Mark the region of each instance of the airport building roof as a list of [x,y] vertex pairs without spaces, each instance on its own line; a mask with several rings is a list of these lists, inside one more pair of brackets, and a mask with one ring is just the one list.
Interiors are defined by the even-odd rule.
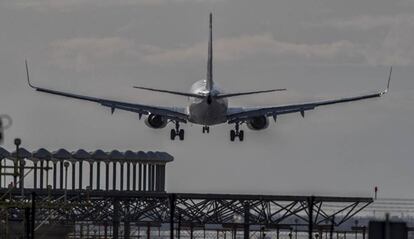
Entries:
[[[19,148],[17,157],[23,158],[35,161],[40,160],[50,160],[54,161],[59,160],[80,160],[103,161],[109,160],[112,161],[117,160],[121,161],[123,160],[131,162],[139,162],[162,163],[167,163],[173,161],[174,157],[168,153],[156,151],[157,152],[149,151],[146,152],[142,151],[135,151],[129,150],[122,152],[117,150],[113,150],[109,152],[105,152],[104,150],[100,149],[91,152],[81,149],[74,151],[69,151],[65,149],[59,149],[55,151],[49,151],[46,149],[42,148],[34,151],[30,151],[24,148]],[[5,159],[16,159],[16,151],[11,152],[1,147],[0,148],[0,160]]]

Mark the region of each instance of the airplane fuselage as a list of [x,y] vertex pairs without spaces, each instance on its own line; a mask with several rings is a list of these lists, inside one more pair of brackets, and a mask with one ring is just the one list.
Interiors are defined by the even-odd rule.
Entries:
[[196,94],[201,95],[206,97],[201,99],[197,98],[190,97],[190,103],[187,109],[189,117],[189,121],[193,123],[208,126],[224,123],[227,121],[227,115],[228,103],[227,99],[223,98],[218,99],[214,97],[224,92],[215,85],[214,85],[211,91],[207,89],[205,80],[201,80],[194,83],[191,88],[190,92]]

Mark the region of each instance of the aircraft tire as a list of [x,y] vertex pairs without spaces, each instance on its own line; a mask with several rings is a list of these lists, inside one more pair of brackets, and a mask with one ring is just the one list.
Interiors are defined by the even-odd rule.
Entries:
[[171,140],[175,140],[176,134],[176,133],[174,129],[171,129],[170,136],[170,138]]
[[242,130],[240,131],[238,136],[240,141],[244,141],[244,131]]
[[230,139],[232,142],[236,139],[235,138],[236,135],[234,130],[231,130],[230,133]]
[[184,134],[185,136],[184,131],[182,128],[181,130],[180,130],[178,135],[180,140],[183,141],[184,139]]

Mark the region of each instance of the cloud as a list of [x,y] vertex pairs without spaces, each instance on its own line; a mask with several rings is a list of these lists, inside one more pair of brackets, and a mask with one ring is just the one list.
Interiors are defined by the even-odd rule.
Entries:
[[[214,41],[214,56],[217,61],[228,61],[237,60],[260,54],[275,57],[294,57],[308,59],[330,60],[340,58],[345,55],[352,59],[357,53],[356,47],[350,41],[341,41],[324,44],[311,44],[282,42],[275,40],[270,33],[255,35],[246,35],[238,37],[218,39]],[[205,59],[207,52],[207,42],[202,42],[186,48],[168,49],[162,49],[154,47],[148,53],[144,59],[152,63],[164,63],[186,61],[190,61],[194,59]]]
[[115,1],[111,0],[6,0],[6,2],[3,2],[11,6],[28,8],[45,9],[56,9],[63,10],[68,8],[89,6],[100,7],[125,6],[138,6],[142,5],[147,6],[155,6],[168,3],[173,3],[196,2],[210,2],[225,1],[223,0],[119,0]]
[[[280,62],[292,62],[296,64],[300,62],[323,64],[363,64],[375,66],[392,65],[414,65],[414,45],[410,39],[414,39],[414,23],[407,22],[393,27],[384,39],[376,42],[356,44],[350,41],[342,40],[329,43],[312,44],[308,43],[297,43],[278,41],[269,33],[218,39],[214,41],[214,58],[216,62],[225,62],[242,60],[248,58],[279,61]],[[104,66],[113,62],[140,61],[144,63],[155,65],[161,65],[177,63],[186,63],[199,60],[205,60],[207,55],[207,42],[199,42],[187,47],[173,48],[163,48],[148,44],[138,44],[133,40],[128,38],[114,37],[92,38],[75,38],[56,41],[50,45],[50,55],[52,63],[63,68],[69,68],[78,71],[86,70],[97,65]]]
[[396,16],[373,16],[367,15],[363,16],[359,16],[346,19],[331,19],[331,20],[316,24],[312,24],[310,25],[321,27],[329,27],[336,28],[340,30],[370,30],[382,27],[394,27],[402,24],[409,23],[414,23],[414,15],[401,14]]
[[115,57],[124,57],[129,55],[134,49],[134,42],[126,38],[114,37],[107,37],[105,38],[75,38],[56,41],[50,44],[50,55],[52,63],[60,66],[64,68],[71,68],[80,71],[88,68],[95,62],[105,60],[114,60]]
[[414,38],[414,18],[413,16],[409,22],[407,18],[403,21],[398,21],[398,23],[391,27],[388,33],[384,39],[379,46],[373,46],[367,47],[366,54],[368,62],[373,65],[404,65],[402,66],[414,65],[414,45],[412,41]]

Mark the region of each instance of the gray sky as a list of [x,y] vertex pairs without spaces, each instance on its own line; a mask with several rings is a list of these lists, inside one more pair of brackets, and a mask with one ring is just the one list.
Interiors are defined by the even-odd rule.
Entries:
[[[414,56],[414,0],[279,0],[118,0],[2,0],[0,5],[0,112],[13,116],[14,126],[6,132],[6,146],[11,149],[14,136],[22,137],[24,147],[32,149],[43,147],[52,150],[59,148],[111,149],[156,150],[171,152],[177,160],[168,167],[168,190],[176,192],[207,192],[340,195],[357,196],[370,196],[375,185],[380,186],[380,195],[384,197],[413,197],[414,88],[413,76]],[[112,117],[109,110],[98,105],[34,92],[27,87],[25,82],[24,59],[29,58],[32,79],[39,86],[119,100],[162,105],[186,105],[186,100],[176,96],[151,94],[132,89],[132,84],[178,90],[187,90],[193,82],[205,78],[208,28],[208,14],[214,11],[215,79],[226,90],[231,91],[287,87],[287,92],[258,96],[248,96],[231,100],[231,105],[271,105],[337,96],[346,96],[384,88],[390,64],[395,66],[390,94],[383,98],[356,103],[320,108],[307,114],[304,120],[297,114],[280,117],[276,125],[272,121],[268,130],[261,132],[246,131],[246,141],[242,143],[229,143],[229,124],[211,128],[211,135],[202,135],[200,126],[186,125],[186,142],[169,141],[169,128],[162,130],[150,130],[132,113],[118,111]]]

